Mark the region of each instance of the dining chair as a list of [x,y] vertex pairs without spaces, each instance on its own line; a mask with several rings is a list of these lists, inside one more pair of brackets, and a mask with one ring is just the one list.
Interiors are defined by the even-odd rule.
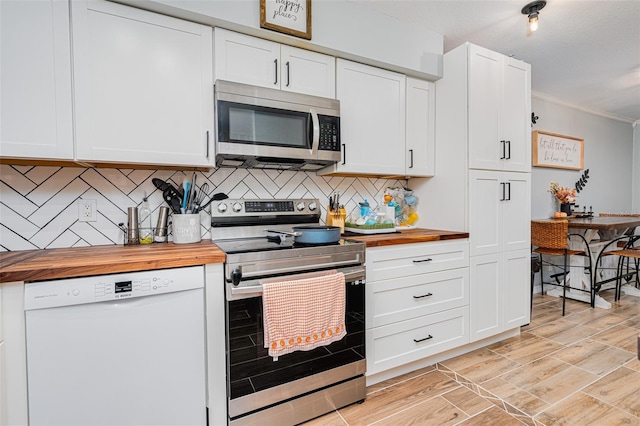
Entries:
[[[621,296],[621,290],[623,282],[630,283],[632,278],[635,276],[635,286],[640,288],[640,235],[624,235],[613,240],[603,247],[599,254],[595,265],[594,276],[594,286],[596,291],[601,288],[603,284],[615,281],[615,301],[619,300]],[[615,276],[598,281],[599,271],[606,268],[602,266],[602,260],[610,256],[614,256],[618,257]],[[609,247],[619,247],[610,251]],[[633,260],[634,267],[629,266]]]
[[[624,235],[614,239],[603,247],[598,255],[595,265],[594,276],[594,286],[597,292],[604,283],[616,281],[615,301],[619,300],[621,293],[622,280],[630,282],[635,273],[635,286],[640,288],[640,235],[636,235],[635,227],[627,230]],[[616,273],[614,277],[598,281],[599,274],[599,270],[610,269],[602,266],[602,260],[609,256],[619,256],[617,265],[615,269]],[[604,217],[640,217],[639,213],[600,213],[599,216]],[[618,248],[618,250],[608,250],[612,246]],[[630,265],[633,259],[633,267]]]
[[[544,282],[544,267],[540,267],[541,283],[541,293],[544,294],[544,284],[562,286],[563,290],[562,297],[562,315],[565,316],[566,289],[589,292],[591,308],[595,303],[595,292],[592,283],[592,267],[591,254],[588,243],[582,235],[568,233],[568,220],[531,220],[531,237],[532,251],[538,254],[542,265],[549,265],[555,268],[561,268],[561,272],[550,276],[555,278],[556,282]],[[585,258],[587,266],[575,266],[587,271],[589,275],[589,289],[573,286],[566,282],[571,267],[569,259],[573,256],[579,256]],[[562,256],[562,263],[558,263],[552,258]],[[545,255],[548,260],[544,260]],[[572,247],[581,247],[577,249]]]

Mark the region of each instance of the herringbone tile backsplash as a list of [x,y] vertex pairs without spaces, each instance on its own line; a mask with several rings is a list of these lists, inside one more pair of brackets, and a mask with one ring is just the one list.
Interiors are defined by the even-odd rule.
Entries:
[[[162,194],[152,183],[152,178],[159,178],[180,186],[184,179],[190,179],[192,172],[156,170],[0,165],[0,251],[7,251],[116,244],[124,244],[124,233],[117,224],[126,223],[128,207],[139,206],[146,191],[152,211],[152,225],[156,223],[159,207],[165,205]],[[223,192],[231,198],[257,199],[318,198],[323,209],[323,218],[329,196],[337,190],[348,212],[357,208],[360,201],[367,199],[375,208],[387,189],[405,186],[407,181],[371,178],[331,177],[317,176],[313,173],[251,169],[218,168],[208,172],[198,172],[197,178],[198,186],[208,181],[211,193]],[[96,200],[98,213],[96,222],[79,222],[79,201],[83,199]],[[202,214],[202,239],[210,238],[210,216]]]

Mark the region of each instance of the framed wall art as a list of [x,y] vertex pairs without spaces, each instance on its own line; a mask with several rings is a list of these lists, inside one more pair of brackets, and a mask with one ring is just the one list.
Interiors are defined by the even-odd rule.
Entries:
[[582,170],[584,167],[584,139],[577,138],[554,133],[539,131],[532,131],[532,165],[539,167],[557,168],[575,170]]
[[312,32],[312,27],[311,0],[260,0],[260,27],[290,35],[310,40]]

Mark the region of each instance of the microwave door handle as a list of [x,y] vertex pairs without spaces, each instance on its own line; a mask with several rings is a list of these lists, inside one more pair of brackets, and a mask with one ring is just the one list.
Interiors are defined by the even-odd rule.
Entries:
[[317,112],[313,109],[311,109],[310,114],[312,122],[313,129],[312,136],[312,143],[311,152],[312,158],[316,158],[318,153],[319,145],[320,131],[319,120]]

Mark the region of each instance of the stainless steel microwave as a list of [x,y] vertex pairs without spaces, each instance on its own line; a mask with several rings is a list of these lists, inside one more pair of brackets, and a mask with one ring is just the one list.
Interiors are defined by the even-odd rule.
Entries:
[[340,121],[340,105],[338,100],[289,92],[219,80],[215,84],[215,124],[216,166],[221,167],[235,167],[314,171],[341,160]]

